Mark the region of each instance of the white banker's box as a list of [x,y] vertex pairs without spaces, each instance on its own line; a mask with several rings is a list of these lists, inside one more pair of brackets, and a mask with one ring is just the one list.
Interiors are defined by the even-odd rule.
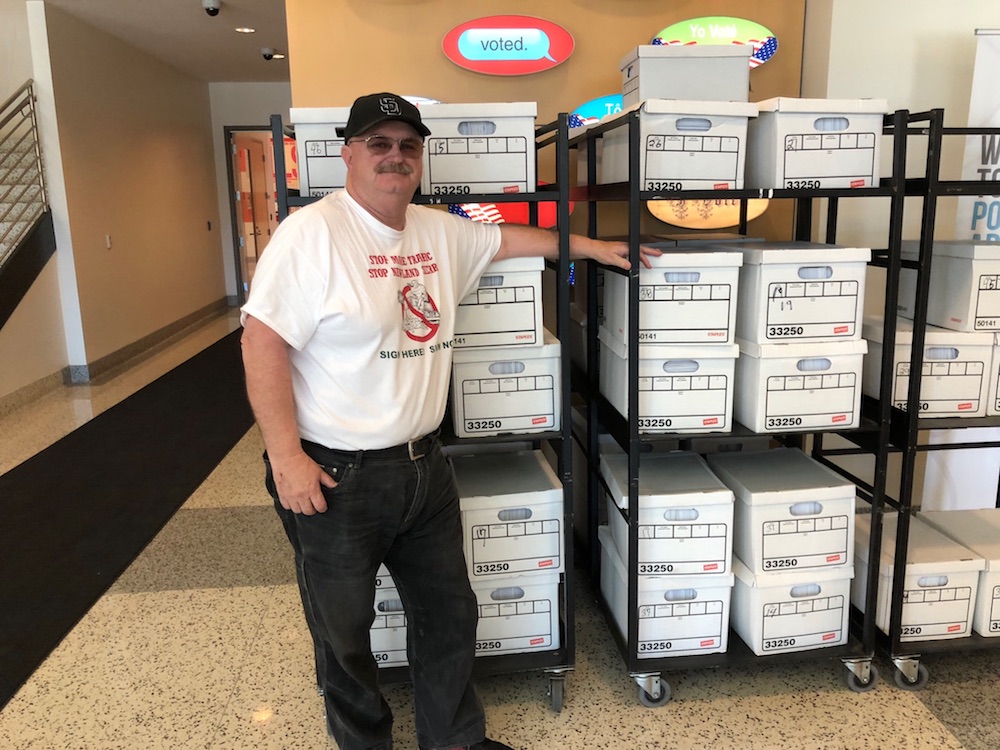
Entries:
[[[639,267],[639,343],[676,344],[704,343],[709,344],[733,344],[740,268],[743,262],[742,253],[678,247],[666,250],[662,255],[649,257],[652,268]],[[628,316],[629,277],[624,274],[605,272],[605,327],[626,343],[629,336]]]
[[[960,332],[927,325],[923,349],[919,413],[921,417],[983,417],[986,412],[994,335],[986,332]],[[890,397],[895,407],[906,410],[911,365],[912,321],[897,317],[892,367],[892,390]],[[865,363],[862,386],[864,394],[879,398],[884,330],[882,318],[868,316],[864,322],[864,336],[869,342],[869,354]]]
[[401,599],[396,588],[381,587],[376,589],[374,606],[375,617],[370,630],[370,646],[378,666],[399,666],[408,664],[406,649],[406,620]]
[[[970,635],[979,576],[986,564],[983,558],[930,526],[918,516],[911,517],[908,539],[908,557],[905,570],[900,641],[951,639]],[[876,625],[888,635],[891,610],[891,595],[898,513],[884,513],[876,601]],[[870,552],[871,514],[858,514],[855,559],[856,574],[852,587],[852,603],[864,613]]]
[[984,559],[986,567],[979,575],[972,625],[974,631],[984,637],[1000,637],[1000,508],[919,512],[919,518]]
[[732,597],[731,617],[733,628],[756,655],[801,651],[846,644],[848,639],[852,567],[822,570],[772,572],[753,574],[738,558],[734,563],[735,582]]
[[520,451],[513,453],[455,456],[453,460],[460,498],[465,553],[469,576],[472,582],[533,573],[564,571],[564,523],[563,488],[558,478],[540,451]]
[[743,189],[744,179],[747,121],[758,112],[754,104],[734,102],[646,99],[601,122],[620,121],[621,125],[606,131],[603,137],[603,150],[599,164],[598,184],[629,181],[629,114],[637,110],[640,145],[639,173],[635,178],[642,191],[711,190]]
[[453,355],[451,400],[455,435],[461,438],[491,436],[510,433],[532,433],[558,430],[561,422],[560,371],[560,343],[547,329],[543,346],[492,348],[469,348],[456,350]]
[[[661,577],[639,576],[637,582],[637,601],[638,639],[634,647],[639,659],[719,653],[725,653],[728,643],[729,615],[733,578],[731,574],[691,577]],[[598,532],[601,549],[601,590],[608,607],[622,635],[628,637],[628,579],[625,566],[606,526],[600,526]]]
[[[933,245],[926,322],[940,327],[961,331],[1000,331],[1000,242],[964,240],[960,241],[935,241]],[[900,315],[913,318],[917,269],[901,269],[897,309]],[[919,260],[919,242],[907,241],[902,244],[901,253],[903,260]]]
[[989,379],[989,387],[987,403],[987,416],[996,416],[1000,415],[1000,332],[994,335],[994,344],[992,352],[992,358]]
[[829,341],[859,339],[863,312],[866,265],[871,255],[870,249],[797,241],[733,243],[726,249],[741,249],[745,262],[741,270],[736,329],[737,338],[758,343],[776,343],[790,341]]
[[855,486],[797,449],[782,448],[763,452],[710,454],[707,459],[712,470],[736,495],[734,522],[734,553],[754,574],[790,570],[796,571],[850,567],[853,553]]
[[476,656],[553,650],[559,648],[559,575],[554,573],[538,576],[501,579],[474,583],[473,588],[478,604],[478,620],[476,640]]
[[860,421],[860,404],[863,361],[868,344],[863,340],[761,344],[739,340],[740,356],[736,363],[736,392],[734,400],[734,416],[736,421],[754,432],[841,429],[856,428]]
[[338,130],[345,128],[351,107],[332,107],[328,108],[290,108],[290,123],[294,126],[299,177],[299,187],[301,196],[322,196],[345,186],[347,169],[340,153],[345,141],[342,134],[338,135]]
[[[636,521],[638,541],[638,575],[643,576],[697,576],[731,573],[733,511],[733,494],[711,471],[701,457],[693,453],[644,454],[640,460],[638,517]],[[628,457],[623,454],[605,454],[600,457],[600,471],[612,493],[611,500],[618,508],[628,509]],[[623,560],[628,561],[629,545],[628,521],[616,509],[608,506],[609,526],[618,553]]]
[[746,185],[752,188],[857,188],[878,186],[883,117],[888,106],[886,100],[866,99],[809,99],[778,97],[758,102],[759,114],[749,125],[749,145],[747,154]]
[[[638,348],[638,425],[641,433],[684,432],[729,432],[732,428],[733,387],[734,366],[738,352],[738,345],[670,345],[648,344]],[[600,389],[607,399],[624,417],[628,418],[628,346],[602,326],[599,331],[600,353]]]
[[426,196],[501,193],[528,193],[536,191],[535,152],[535,120],[538,105],[534,102],[515,102],[511,103],[462,103],[421,105],[420,110],[422,121],[432,133],[425,140],[421,191]]
[[746,102],[749,95],[749,59],[753,52],[752,45],[640,45],[623,57],[619,65],[622,76],[623,106],[627,107],[646,99],[710,99],[724,101]]
[[543,341],[542,273],[546,261],[540,257],[513,258],[492,263],[486,268],[475,289],[460,301],[456,314],[455,327],[455,346],[459,348],[470,347],[505,347],[525,345],[540,345]]

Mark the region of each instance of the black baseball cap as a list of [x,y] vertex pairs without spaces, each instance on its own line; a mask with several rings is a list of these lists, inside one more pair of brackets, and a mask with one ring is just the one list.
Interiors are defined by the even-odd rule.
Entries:
[[430,135],[430,130],[423,124],[417,107],[399,95],[385,92],[358,97],[352,105],[347,123],[343,131],[345,140],[360,135],[384,121],[397,120],[409,124],[423,137]]

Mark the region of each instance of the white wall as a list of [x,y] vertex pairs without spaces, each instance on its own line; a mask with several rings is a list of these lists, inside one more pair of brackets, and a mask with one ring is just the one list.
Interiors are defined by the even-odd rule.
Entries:
[[230,213],[231,198],[228,187],[224,127],[258,126],[265,129],[270,128],[270,115],[280,114],[284,122],[288,122],[291,99],[290,83],[213,83],[209,86],[212,117],[212,133],[214,149],[220,223],[221,249],[225,275],[226,293],[231,299],[237,295],[234,242]]

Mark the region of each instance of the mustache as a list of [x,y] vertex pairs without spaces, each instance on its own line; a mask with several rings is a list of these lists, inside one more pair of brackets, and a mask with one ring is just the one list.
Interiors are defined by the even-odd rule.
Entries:
[[411,166],[403,162],[391,162],[379,165],[376,169],[376,173],[396,173],[408,176],[412,174],[414,170]]

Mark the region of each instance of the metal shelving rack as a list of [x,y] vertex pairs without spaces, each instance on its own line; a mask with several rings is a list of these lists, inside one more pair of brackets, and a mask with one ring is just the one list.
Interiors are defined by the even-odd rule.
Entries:
[[[569,352],[570,320],[569,315],[571,272],[569,257],[569,179],[568,114],[562,113],[552,122],[536,128],[536,168],[538,150],[552,145],[555,149],[555,182],[532,193],[493,194],[450,196],[414,196],[413,203],[424,205],[445,205],[456,202],[528,203],[529,223],[538,224],[538,203],[555,201],[559,243],[559,261],[546,263],[556,274],[556,337],[563,343],[560,360],[562,425],[560,429],[544,433],[518,434],[479,438],[456,438],[451,430],[451,417],[446,413],[442,426],[442,439],[447,443],[460,442],[464,445],[530,441],[536,446],[548,441],[557,456],[557,474],[563,485],[563,524],[565,571],[561,576],[559,591],[560,647],[552,650],[524,653],[477,656],[474,669],[477,676],[516,672],[541,671],[549,675],[548,697],[553,711],[560,712],[564,703],[566,675],[575,668],[575,597],[573,579],[573,533],[572,442],[570,413],[571,389]],[[289,195],[285,175],[283,136],[291,133],[284,128],[280,115],[272,115],[270,119],[275,151],[276,190],[279,222],[287,217],[290,210],[317,201],[318,197]],[[387,683],[409,681],[409,672],[406,666],[380,668],[380,679]]]
[[[630,675],[638,684],[640,701],[647,706],[662,706],[671,698],[669,685],[660,678],[663,671],[839,658],[847,669],[847,685],[856,692],[865,692],[876,686],[879,674],[872,663],[876,648],[875,604],[878,576],[877,566],[869,566],[865,614],[853,609],[850,639],[845,646],[757,657],[732,630],[727,653],[639,660],[636,648],[638,639],[637,596],[638,524],[629,523],[628,633],[622,638],[602,594],[603,608]],[[598,427],[604,425],[628,455],[629,493],[627,519],[638,518],[639,456],[656,445],[689,450],[708,438],[732,444],[761,436],[736,423],[730,434],[639,434],[636,420],[625,420],[600,393],[598,385],[597,290],[596,273],[587,273],[587,372],[577,371],[574,385],[589,403],[584,451],[588,458],[588,542],[593,580],[599,580],[600,555],[597,537],[599,510],[598,486],[605,487],[598,466]],[[892,175],[876,187],[856,189],[747,189],[726,191],[726,199],[741,199],[739,232],[747,232],[747,199],[759,198],[795,200],[794,240],[810,240],[815,200],[826,199],[826,243],[835,243],[840,198],[885,198],[890,200],[888,250],[882,254],[892,259],[885,303],[895,311],[905,188],[906,138],[902,136],[910,117],[902,110],[885,117],[883,134],[893,137]],[[634,110],[621,122],[594,126],[569,141],[571,149],[587,143],[587,186],[570,190],[571,199],[588,203],[588,236],[598,237],[598,204],[608,201],[627,202],[631,269],[629,276],[629,320],[639,320],[640,202],[655,199],[718,199],[717,191],[643,191],[635,178],[626,183],[596,185],[596,140],[612,127],[629,127],[629,175],[638,175],[641,153],[639,114]],[[868,489],[874,512],[873,524],[880,531],[888,456],[887,445],[890,425],[888,417],[879,420],[863,419],[860,428],[838,434],[871,447],[876,454],[876,480]],[[638,325],[630,325],[628,348],[628,414],[638,414]],[[842,474],[846,473],[822,454],[822,433],[773,433],[771,437],[787,445],[803,448],[805,435],[812,434],[820,449],[812,451],[814,458]],[[882,533],[872,533],[869,559],[878,560]],[[607,513],[620,512],[609,504]],[[891,363],[891,341],[886,346]],[[605,273],[622,271],[605,267]]]
[[[938,198],[948,196],[1000,195],[1000,183],[962,180],[940,180],[941,155],[944,136],[1000,135],[1000,128],[946,128],[943,124],[943,109],[909,115],[905,138],[923,137],[927,139],[925,175],[905,180],[905,195],[922,197],[918,261],[902,260],[894,253],[883,259],[888,269],[884,351],[880,401],[868,399],[864,406],[867,413],[877,412],[881,427],[878,443],[874,447],[881,459],[890,452],[901,454],[901,472],[898,498],[885,496],[886,502],[899,513],[894,555],[896,561],[907,560],[911,517],[916,509],[912,500],[916,458],[919,452],[934,450],[958,450],[1000,447],[1000,441],[971,441],[943,444],[919,444],[919,434],[933,430],[1000,426],[1000,417],[966,418],[920,418],[919,410],[922,367],[911,367],[905,410],[896,408],[891,404],[892,350],[894,343],[898,276],[900,267],[915,269],[917,275],[910,362],[921,362],[924,344]],[[929,681],[929,670],[919,661],[922,654],[1000,648],[999,640],[975,634],[954,640],[911,640],[901,643],[905,566],[897,564],[894,568],[890,601],[889,635],[879,633],[878,645],[897,668],[893,678],[899,687],[910,690],[922,689]],[[882,475],[880,488],[884,493],[886,477]],[[998,485],[996,507],[1000,507],[1000,489]]]

